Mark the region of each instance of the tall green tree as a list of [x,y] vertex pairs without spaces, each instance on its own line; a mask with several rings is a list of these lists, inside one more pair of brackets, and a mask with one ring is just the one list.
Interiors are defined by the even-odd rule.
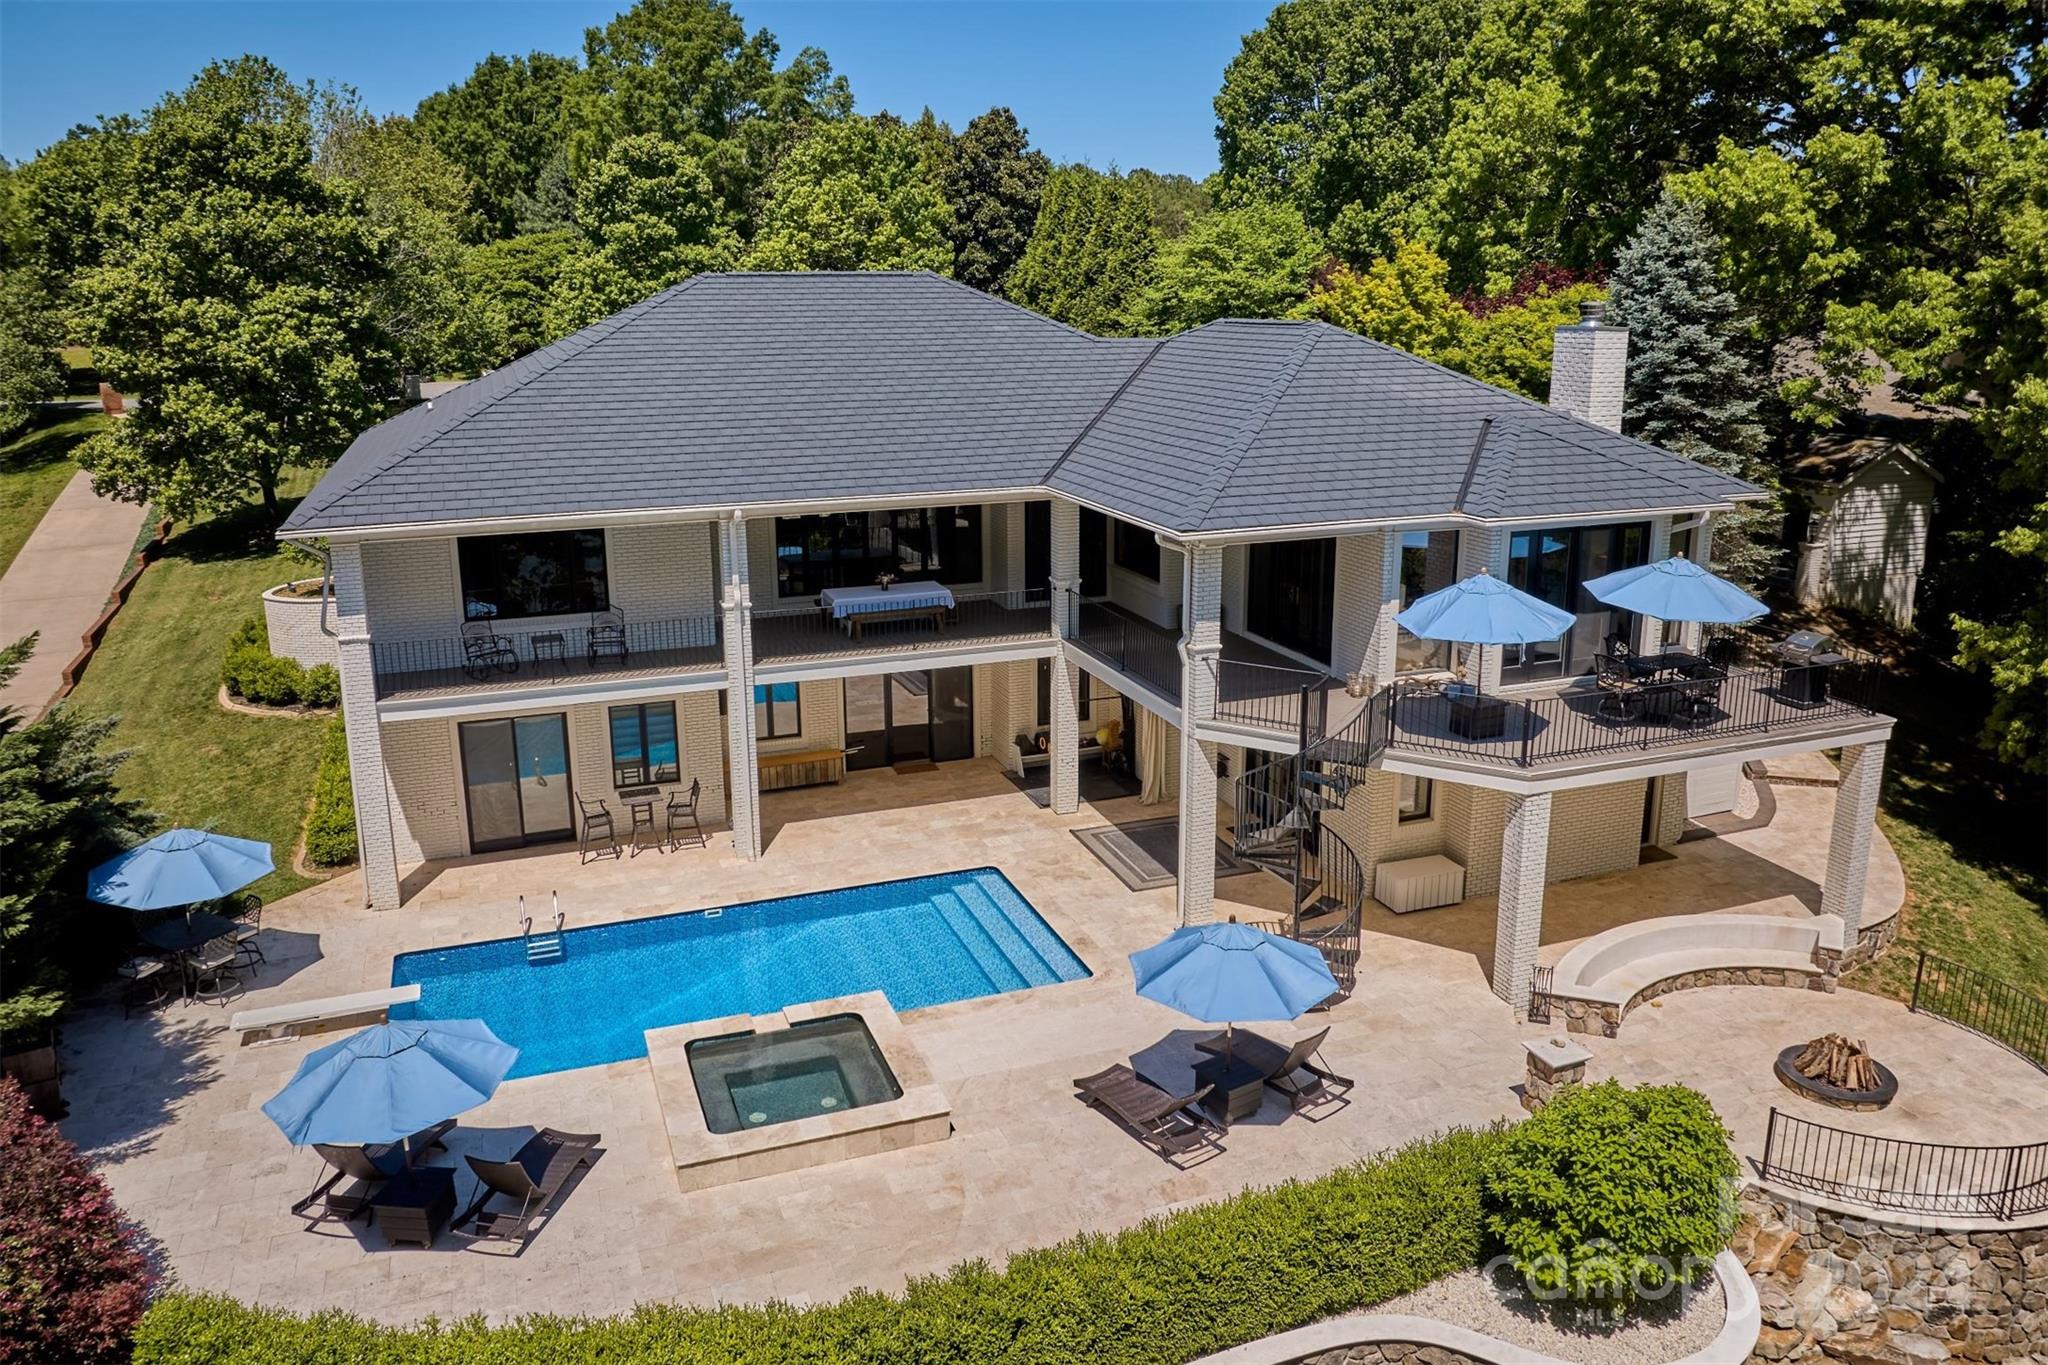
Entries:
[[1001,292],[1003,282],[1024,252],[1035,224],[1050,162],[1042,152],[1030,150],[1026,133],[1010,109],[999,107],[973,118],[952,145],[941,178],[941,187],[951,210],[952,276],[986,292]]
[[1158,246],[1151,199],[1144,188],[1119,175],[1074,164],[1054,170],[1048,179],[1031,240],[1004,287],[1013,301],[1096,335],[1127,335],[1138,328],[1137,301],[1152,280]]
[[617,141],[580,184],[576,211],[585,249],[561,265],[546,323],[553,337],[568,334],[702,271],[730,267],[739,246],[704,168],[682,148],[653,134],[642,134]]
[[521,230],[521,199],[537,192],[551,163],[566,156],[565,111],[579,70],[574,59],[535,51],[526,57],[487,56],[465,80],[421,101],[413,118],[421,133],[466,174],[474,190],[475,226],[485,238],[505,237]]
[[128,419],[81,445],[77,455],[103,493],[154,503],[172,517],[227,509],[256,494],[275,518],[279,477],[287,466],[322,466],[381,415],[396,386],[395,355],[377,320],[380,294],[388,279],[384,235],[371,225],[358,188],[323,177],[314,166],[310,95],[263,58],[212,64],[152,110],[137,143],[135,191],[109,210],[110,242],[99,265],[85,272],[78,285],[96,366],[116,387],[137,400]]
[[816,124],[783,156],[768,184],[757,232],[747,262],[750,268],[768,270],[879,270],[924,269],[946,274],[951,268],[950,210],[931,176],[919,137],[901,122],[853,117]]
[[22,264],[0,268],[0,440],[23,428],[34,415],[36,404],[60,392],[63,376],[56,357],[63,335],[55,304],[33,270]]
[[[1610,285],[1612,319],[1630,329],[1630,352],[1625,395],[1625,429],[1643,439],[1727,474],[1772,487],[1775,477],[1763,458],[1766,436],[1758,415],[1758,380],[1755,367],[1743,351],[1746,329],[1737,300],[1720,277],[1722,246],[1700,210],[1666,193],[1655,203],[1620,252]],[[1719,572],[1751,587],[1761,582],[1782,558],[1777,541],[1782,514],[1774,498],[1768,505],[1751,504],[1716,521],[1712,565]]]
[[1259,29],[1245,37],[1215,100],[1222,198],[1226,204],[1285,198],[1354,265],[1389,252],[1429,189],[1440,144],[1464,96],[1459,60],[1480,22],[1481,0],[1284,0]]
[[462,287],[495,322],[495,335],[503,340],[499,350],[481,361],[488,367],[544,347],[551,338],[547,312],[558,281],[568,264],[580,254],[582,238],[575,231],[557,231],[515,237],[470,247],[462,264]]
[[823,51],[807,47],[785,66],[777,67],[780,45],[765,28],[749,35],[727,0],[641,0],[607,24],[586,30],[583,67],[568,109],[570,170],[578,180],[621,138],[650,133],[676,144],[703,165],[728,213],[744,225],[756,193],[779,154],[797,132],[813,121],[850,114],[853,98],[843,77],[835,77]]
[[78,126],[20,169],[21,189],[34,265],[49,286],[60,293],[79,272],[98,264],[106,244],[103,209],[133,193],[138,125],[126,115]]
[[1166,174],[1139,167],[1129,172],[1127,178],[1147,193],[1153,205],[1153,223],[1156,234],[1163,241],[1182,235],[1202,216],[1214,208],[1214,200],[1204,185],[1183,174]]
[[1184,235],[1165,242],[1158,254],[1155,276],[1137,302],[1136,311],[1148,331],[1178,331],[1221,318],[1281,318],[1306,298],[1315,272],[1325,259],[1325,249],[1291,203],[1257,203],[1213,213],[1199,219]]

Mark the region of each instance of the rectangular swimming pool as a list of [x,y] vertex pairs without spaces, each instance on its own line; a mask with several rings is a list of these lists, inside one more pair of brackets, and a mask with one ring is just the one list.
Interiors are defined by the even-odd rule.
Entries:
[[522,1052],[512,1077],[542,1074],[646,1056],[645,1030],[739,1014],[767,1014],[797,1003],[881,990],[898,1011],[1085,978],[1091,972],[1000,871],[988,867],[571,930],[567,930],[561,960],[530,966],[520,937],[398,955],[393,962],[392,985],[420,984],[420,1001],[393,1010],[393,1018],[479,1018]]

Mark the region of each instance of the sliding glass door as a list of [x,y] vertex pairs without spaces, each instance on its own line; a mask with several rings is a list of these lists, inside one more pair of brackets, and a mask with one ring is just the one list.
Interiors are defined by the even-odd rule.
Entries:
[[1515,682],[1584,674],[1593,670],[1595,656],[1606,650],[1612,636],[1626,637],[1633,628],[1633,614],[1607,606],[1585,591],[1582,584],[1619,569],[1637,566],[1647,561],[1649,529],[1646,523],[1515,532],[1510,539],[1508,581],[1514,586],[1575,615],[1576,623],[1558,640],[1504,649],[1503,680]]
[[565,715],[548,715],[466,722],[458,727],[471,850],[478,853],[568,838],[573,834],[571,788]]
[[946,761],[974,757],[975,748],[972,703],[972,669],[964,667],[846,678],[845,685],[847,768],[857,770],[924,761]]

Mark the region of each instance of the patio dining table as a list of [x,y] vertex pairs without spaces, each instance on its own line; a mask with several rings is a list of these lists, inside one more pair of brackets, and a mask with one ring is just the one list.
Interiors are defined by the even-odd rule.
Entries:
[[196,911],[187,916],[176,916],[139,930],[138,936],[155,948],[168,953],[182,953],[195,951],[211,941],[233,935],[240,926],[227,918],[207,911]]
[[895,584],[886,588],[876,585],[823,589],[819,595],[821,605],[836,619],[842,620],[854,616],[883,612],[942,609],[951,610],[956,604],[953,593],[944,584],[925,582]]
[[1700,656],[1685,651],[1671,650],[1658,653],[1628,655],[1624,660],[1632,677],[1639,681],[1657,681],[1685,675],[1706,665],[1707,661]]

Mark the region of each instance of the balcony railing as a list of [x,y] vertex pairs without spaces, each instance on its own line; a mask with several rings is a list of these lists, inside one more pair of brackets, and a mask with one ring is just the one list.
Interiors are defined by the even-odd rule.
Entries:
[[1123,673],[1142,682],[1178,704],[1181,690],[1181,665],[1175,634],[1103,602],[1070,598],[1070,632],[1073,642]]
[[1732,670],[1720,676],[1655,683],[1619,693],[1586,686],[1539,697],[1479,695],[1397,685],[1381,691],[1374,704],[1385,709],[1391,748],[1443,754],[1466,760],[1525,768],[1668,747],[1698,746],[1734,738],[1810,730],[1876,716],[1880,671],[1875,664],[1850,663],[1831,666],[1791,666]]
[[1303,745],[1324,734],[1328,713],[1329,690],[1337,684],[1327,675],[1313,671],[1263,663],[1220,658],[1209,661],[1216,688],[1215,721],[1277,731],[1297,737]]
[[1047,588],[956,595],[954,607],[863,613],[838,618],[820,605],[758,610],[753,613],[753,649],[757,662],[782,662],[863,653],[951,649],[969,645],[1050,638],[1052,626]]
[[497,642],[467,642],[459,632],[422,640],[372,642],[371,651],[377,698],[424,697],[497,689],[525,690],[604,677],[628,679],[717,670],[723,664],[718,617],[706,615],[658,620],[627,620],[623,652],[605,642],[594,652],[589,625],[519,627],[515,623],[495,622]]
[[2011,1146],[1970,1146],[1885,1138],[1839,1129],[1786,1114],[1771,1108],[1759,1170],[1765,1180],[1882,1209],[2009,1220],[2048,1211],[2048,1142]]

